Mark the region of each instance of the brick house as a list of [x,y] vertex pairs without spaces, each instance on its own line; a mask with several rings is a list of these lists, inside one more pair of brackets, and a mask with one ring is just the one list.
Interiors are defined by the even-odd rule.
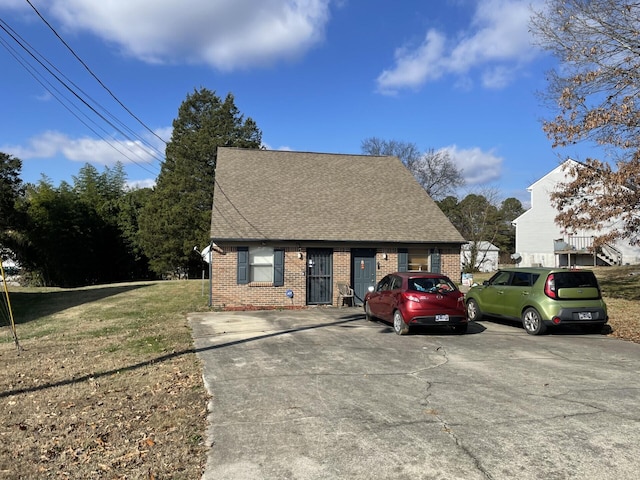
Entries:
[[215,308],[299,308],[312,305],[338,305],[338,283],[347,283],[354,289],[356,304],[360,304],[368,288],[388,273],[399,270],[425,270],[445,273],[456,281],[460,278],[460,249],[465,240],[397,157],[333,154],[261,150],[222,147],[218,149],[211,227],[211,241],[216,245],[211,262],[211,305]]

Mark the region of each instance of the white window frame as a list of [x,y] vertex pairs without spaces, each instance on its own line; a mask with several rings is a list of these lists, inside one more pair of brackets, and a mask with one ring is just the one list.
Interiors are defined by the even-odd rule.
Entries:
[[[410,271],[430,271],[431,253],[426,249],[409,249],[407,252],[407,269]],[[415,263],[416,257],[423,258],[426,263]],[[410,262],[414,259],[414,263]]]
[[262,246],[258,247],[249,247],[249,276],[250,282],[261,283],[273,283],[274,279],[274,248]]

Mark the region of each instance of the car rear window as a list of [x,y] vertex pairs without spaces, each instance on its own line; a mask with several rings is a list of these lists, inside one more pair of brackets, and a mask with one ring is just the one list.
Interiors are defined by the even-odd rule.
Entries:
[[556,289],[573,288],[580,288],[593,287],[597,288],[598,286],[597,280],[593,272],[587,272],[574,271],[570,272],[560,272],[554,274]]
[[438,290],[451,291],[456,290],[456,286],[449,279],[440,277],[442,278],[410,278],[408,281],[408,289],[421,292],[434,292]]

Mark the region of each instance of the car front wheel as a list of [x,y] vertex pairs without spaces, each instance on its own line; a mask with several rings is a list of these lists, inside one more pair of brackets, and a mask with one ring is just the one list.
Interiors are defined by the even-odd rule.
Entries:
[[541,318],[539,313],[533,308],[527,308],[524,312],[522,316],[522,321],[524,329],[526,330],[528,334],[535,335],[543,334],[545,332],[546,328]]
[[399,310],[394,311],[393,323],[393,327],[396,334],[400,335],[404,335],[408,333],[409,329],[408,325],[405,322]]
[[470,299],[467,303],[467,316],[470,321],[478,321],[482,319],[482,313],[476,300]]

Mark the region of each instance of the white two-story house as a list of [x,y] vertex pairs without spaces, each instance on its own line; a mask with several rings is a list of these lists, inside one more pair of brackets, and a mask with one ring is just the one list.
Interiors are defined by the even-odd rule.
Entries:
[[640,248],[621,241],[607,245],[596,250],[592,249],[593,237],[599,233],[593,230],[582,230],[568,235],[555,221],[558,212],[551,203],[551,194],[560,184],[568,180],[566,168],[567,163],[576,161],[569,159],[528,187],[531,197],[531,208],[513,221],[516,231],[516,252],[513,256],[519,266],[528,267],[532,266],[561,267],[632,264],[640,264]]

